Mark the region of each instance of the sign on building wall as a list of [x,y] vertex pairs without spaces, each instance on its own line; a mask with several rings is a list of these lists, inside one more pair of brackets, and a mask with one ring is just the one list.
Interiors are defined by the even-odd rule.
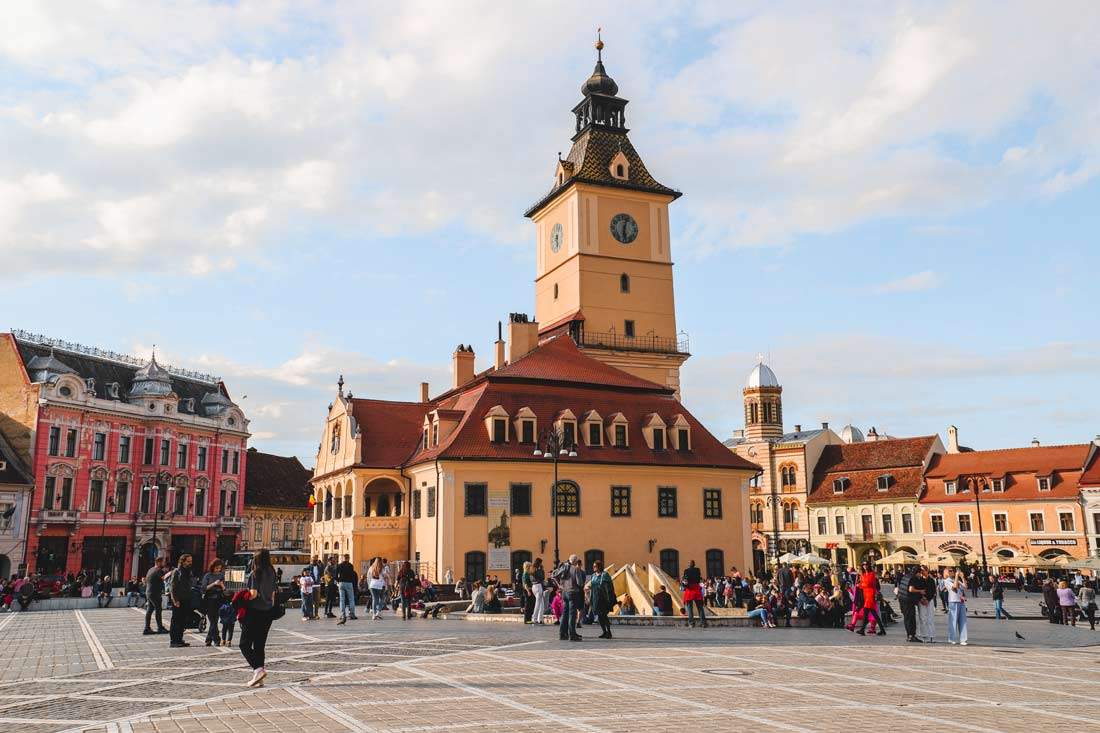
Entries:
[[1037,546],[1073,546],[1077,545],[1077,539],[1030,539],[1029,544]]
[[506,488],[489,488],[487,500],[488,507],[487,516],[488,531],[487,540],[488,547],[487,558],[487,569],[510,571],[511,567],[511,550],[509,521],[510,499],[510,490]]

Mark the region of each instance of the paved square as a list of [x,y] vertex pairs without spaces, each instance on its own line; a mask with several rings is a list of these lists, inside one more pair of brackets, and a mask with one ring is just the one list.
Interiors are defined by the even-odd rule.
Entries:
[[684,727],[691,730],[818,731],[889,730],[907,727],[935,731],[1031,731],[1038,729],[1100,730],[1096,700],[1100,677],[1100,636],[1084,627],[1072,629],[1035,621],[1006,622],[973,619],[969,647],[902,644],[898,627],[886,638],[860,638],[843,631],[807,629],[689,629],[618,627],[614,641],[558,642],[554,628],[455,621],[356,621],[340,627],[330,620],[302,623],[293,612],[276,624],[270,637],[267,687],[252,691],[242,685],[249,675],[237,648],[206,648],[194,633],[190,649],[168,650],[166,636],[141,636],[142,615],[129,609],[74,611],[0,615],[0,629],[8,651],[0,685],[0,721],[19,731],[299,731],[308,726],[330,731],[428,731],[506,729],[510,731],[661,731]]

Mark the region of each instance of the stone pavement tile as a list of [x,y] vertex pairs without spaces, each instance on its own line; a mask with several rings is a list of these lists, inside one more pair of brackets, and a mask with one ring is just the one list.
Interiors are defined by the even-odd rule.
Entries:
[[411,706],[396,704],[389,706],[357,707],[348,706],[339,708],[341,712],[378,730],[390,730],[407,727],[440,725],[450,722],[495,724],[515,718],[534,717],[526,716],[515,708],[481,698],[475,698],[431,703],[421,703]]

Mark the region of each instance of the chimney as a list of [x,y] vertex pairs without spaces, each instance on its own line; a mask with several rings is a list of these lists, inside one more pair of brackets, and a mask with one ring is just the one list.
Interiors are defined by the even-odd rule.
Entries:
[[800,424],[795,424],[794,428],[796,433],[800,433],[802,432],[802,428]]
[[429,382],[421,382],[420,387],[420,399],[421,403],[427,403],[430,401],[429,394]]
[[828,430],[829,428],[829,423],[827,422],[822,422],[821,425],[823,430]]
[[1034,447],[1038,447],[1040,446],[1040,442],[1037,438],[1033,438],[1031,442],[1031,446]]
[[500,321],[498,321],[498,338],[495,343],[495,368],[499,370],[505,365],[505,343],[502,334],[502,325]]
[[509,363],[514,363],[520,358],[536,348],[538,344],[538,322],[530,321],[526,313],[511,313],[509,317],[509,350],[508,359]]
[[958,430],[956,426],[952,425],[947,428],[947,444],[946,449],[949,454],[959,453]]
[[453,387],[457,388],[473,380],[475,372],[475,355],[472,346],[459,344],[453,355],[453,364],[454,382]]

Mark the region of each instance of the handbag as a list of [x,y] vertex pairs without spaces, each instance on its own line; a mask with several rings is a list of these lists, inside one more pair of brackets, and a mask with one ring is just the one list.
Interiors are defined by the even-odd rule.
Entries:
[[285,606],[282,602],[276,599],[270,611],[270,616],[272,621],[280,619],[284,616],[286,611]]

